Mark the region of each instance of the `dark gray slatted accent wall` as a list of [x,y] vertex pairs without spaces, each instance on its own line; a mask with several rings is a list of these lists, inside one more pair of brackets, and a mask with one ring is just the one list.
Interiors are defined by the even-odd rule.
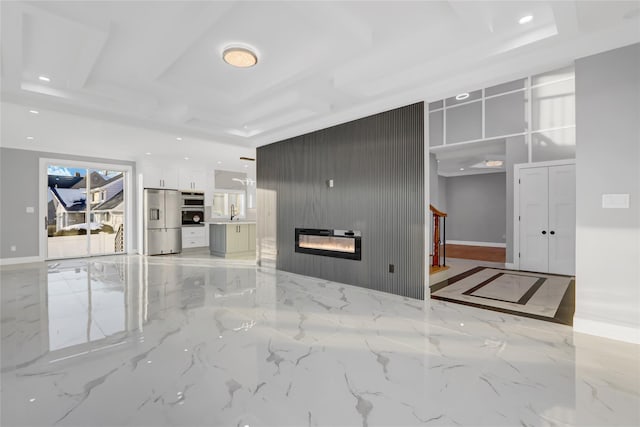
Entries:
[[[258,219],[258,256],[261,263],[267,264],[275,258],[275,264],[278,269],[424,300],[425,277],[424,232],[426,214],[424,192],[424,104],[418,103],[258,148],[257,153]],[[362,234],[362,260],[358,261],[295,253],[295,227],[361,230]],[[325,182],[334,179],[334,188],[329,188]],[[395,273],[389,273],[389,264],[395,264]]]

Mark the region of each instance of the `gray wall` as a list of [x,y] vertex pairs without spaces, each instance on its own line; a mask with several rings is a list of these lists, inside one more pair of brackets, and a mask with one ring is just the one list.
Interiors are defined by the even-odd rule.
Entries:
[[505,173],[490,173],[484,174],[439,178],[446,180],[446,207],[448,216],[446,220],[446,236],[447,240],[499,243],[505,243],[506,219],[506,178]]
[[438,210],[443,210],[439,203],[439,191],[440,189],[438,172],[437,165],[437,160],[435,154],[429,154],[429,190],[430,204],[434,205]]
[[[576,310],[573,327],[579,331],[597,333],[597,326],[605,325],[610,337],[616,338],[615,331],[619,331],[628,338],[634,334],[637,341],[640,330],[640,43],[578,60],[575,64],[576,82],[576,124],[577,130],[576,175],[577,191]],[[630,194],[630,209],[602,209],[602,194],[612,193]]]
[[436,207],[443,212],[447,213],[446,192],[446,180],[442,177],[438,177],[438,192],[437,203]]
[[514,262],[513,250],[514,240],[514,165],[528,162],[528,147],[524,136],[516,136],[514,137],[506,138],[505,150],[506,158],[505,164],[506,172],[506,262],[510,263]]
[[[39,180],[39,158],[50,158],[124,165],[132,166],[134,178],[132,188],[136,188],[135,180],[136,176],[134,162],[76,156],[45,152],[0,148],[0,258],[33,257],[39,256],[39,233],[44,231],[40,229],[39,219],[47,214],[39,211],[39,199],[40,195]],[[137,239],[137,222],[132,218],[131,223],[134,243]],[[26,213],[26,207],[34,207],[34,214]],[[10,246],[16,245],[16,251],[11,253]],[[133,213],[137,211],[133,205]]]
[[[419,299],[424,299],[425,279],[424,239],[426,210],[424,179],[424,104],[419,103],[261,147],[257,151],[258,215],[258,257],[261,264],[274,262],[279,269]],[[362,234],[362,261],[357,261],[295,253],[294,227],[361,230]],[[328,188],[325,182],[334,179],[334,188]],[[389,264],[395,264],[395,273],[388,273]]]

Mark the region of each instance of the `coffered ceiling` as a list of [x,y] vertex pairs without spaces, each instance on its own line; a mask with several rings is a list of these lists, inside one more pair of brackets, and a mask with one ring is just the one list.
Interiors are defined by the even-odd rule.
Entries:
[[[2,101],[76,114],[250,148],[420,100],[431,100],[563,65],[579,57],[640,41],[640,10],[638,1],[508,1],[342,1],[214,1],[46,1],[40,2],[2,1]],[[221,60],[222,49],[236,42],[253,47],[258,57],[258,65],[245,69],[234,68]],[[527,14],[534,18],[524,25],[517,21]]]

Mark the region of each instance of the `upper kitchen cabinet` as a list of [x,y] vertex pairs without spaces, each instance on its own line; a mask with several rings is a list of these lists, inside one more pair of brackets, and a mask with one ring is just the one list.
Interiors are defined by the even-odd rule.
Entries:
[[178,189],[178,172],[175,168],[152,165],[142,165],[143,184],[144,188]]
[[191,168],[181,168],[178,175],[179,189],[186,191],[199,191],[204,192],[207,188],[207,173],[205,169]]

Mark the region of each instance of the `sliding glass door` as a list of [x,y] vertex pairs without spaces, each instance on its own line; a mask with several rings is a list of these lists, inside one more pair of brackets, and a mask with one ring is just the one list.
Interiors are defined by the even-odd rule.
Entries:
[[47,244],[47,259],[54,259],[79,257],[125,253],[125,212],[125,189],[126,171],[108,168],[104,169],[77,166],[68,164],[47,164],[47,207],[46,222]]

